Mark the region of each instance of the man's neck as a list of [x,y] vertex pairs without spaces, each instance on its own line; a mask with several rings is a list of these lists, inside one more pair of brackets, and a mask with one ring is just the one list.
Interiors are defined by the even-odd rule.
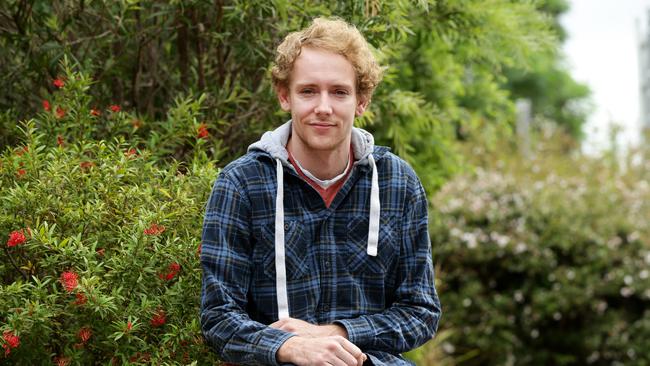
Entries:
[[327,150],[319,151],[306,151],[296,144],[291,142],[294,140],[290,138],[286,147],[293,157],[303,168],[307,170],[317,178],[323,180],[327,180],[335,177],[343,173],[346,168],[350,158],[349,155],[351,153],[349,144],[344,148],[331,151]]

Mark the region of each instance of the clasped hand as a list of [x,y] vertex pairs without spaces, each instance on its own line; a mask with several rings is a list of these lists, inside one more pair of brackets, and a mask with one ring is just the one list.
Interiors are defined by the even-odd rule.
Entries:
[[287,331],[298,335],[288,339],[279,349],[276,356],[279,362],[289,362],[299,366],[305,365],[362,366],[367,357],[359,348],[347,339],[347,332],[344,327],[335,324],[321,325],[315,325],[295,318],[285,318],[271,324],[270,327]]

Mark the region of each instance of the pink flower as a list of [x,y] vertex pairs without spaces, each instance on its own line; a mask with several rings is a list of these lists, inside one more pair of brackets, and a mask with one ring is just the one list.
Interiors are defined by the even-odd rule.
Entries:
[[121,107],[118,105],[113,105],[109,106],[109,108],[112,112],[116,113],[121,111]]
[[131,321],[128,321],[126,325],[125,332],[126,333],[127,333],[132,329],[132,325]]
[[21,169],[17,170],[16,176],[19,178],[23,177],[26,173],[26,170],[24,169]]
[[91,109],[90,112],[91,115],[94,116],[100,116],[101,114],[101,112],[99,110],[95,109]]
[[26,238],[22,230],[16,230],[18,231],[14,231],[9,234],[9,238],[7,242],[7,246],[10,247],[15,247],[15,246],[23,244],[26,240]]
[[78,284],[78,276],[76,273],[67,271],[61,274],[60,280],[64,288],[67,292],[71,292],[75,290],[77,288]]
[[45,111],[51,111],[51,106],[49,102],[50,101],[44,100],[42,101],[42,105]]

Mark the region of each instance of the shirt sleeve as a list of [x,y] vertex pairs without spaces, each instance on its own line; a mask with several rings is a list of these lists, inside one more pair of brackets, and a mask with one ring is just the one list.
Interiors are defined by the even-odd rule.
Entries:
[[394,353],[406,352],[423,344],[435,335],[441,313],[441,307],[434,283],[434,276],[431,247],[428,229],[427,198],[421,185],[417,180],[417,185],[407,203],[407,209],[402,228],[402,239],[396,284],[395,301],[385,311],[375,314],[363,315],[356,318],[339,320],[333,322],[345,327],[350,341],[362,349],[378,350]]
[[276,352],[285,341],[294,334],[269,327],[259,322],[251,320],[246,312],[247,298],[251,274],[252,258],[250,219],[250,205],[247,199],[241,195],[236,185],[223,173],[216,181],[210,198],[207,205],[203,226],[201,260],[202,271],[201,326],[203,334],[208,344],[213,348],[223,361],[249,365],[279,365],[276,359]]

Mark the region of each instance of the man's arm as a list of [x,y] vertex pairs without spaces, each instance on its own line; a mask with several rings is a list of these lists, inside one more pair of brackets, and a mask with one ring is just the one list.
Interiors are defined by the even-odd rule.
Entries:
[[294,335],[285,331],[269,327],[261,323],[251,320],[246,312],[247,296],[252,264],[252,253],[249,222],[250,214],[250,205],[246,197],[241,195],[235,183],[222,174],[217,180],[208,203],[203,228],[201,262],[203,271],[201,311],[201,326],[206,341],[224,361],[242,364],[254,364],[277,365],[276,352],[285,341]]
[[338,320],[333,323],[345,326],[350,341],[362,349],[386,351],[392,353],[404,352],[420,346],[433,337],[436,331],[441,313],[440,303],[434,285],[434,279],[431,248],[428,227],[427,201],[425,193],[419,181],[415,178],[414,187],[406,206],[407,210],[402,228],[401,252],[397,272],[397,287],[395,293],[395,300],[391,306],[381,313],[360,316],[356,318]]

